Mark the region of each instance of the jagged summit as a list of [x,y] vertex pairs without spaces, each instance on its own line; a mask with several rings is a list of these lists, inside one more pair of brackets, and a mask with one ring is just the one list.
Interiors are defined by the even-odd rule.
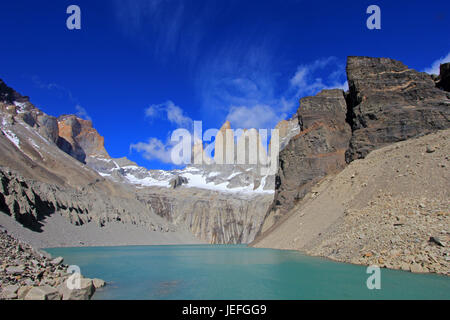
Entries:
[[94,129],[92,125],[92,121],[82,119],[74,115],[65,115],[58,117],[58,123],[59,133],[58,146],[64,151],[74,157],[81,162],[85,162],[87,157],[99,157],[109,159],[110,157],[104,147],[104,138],[98,134],[97,130]]

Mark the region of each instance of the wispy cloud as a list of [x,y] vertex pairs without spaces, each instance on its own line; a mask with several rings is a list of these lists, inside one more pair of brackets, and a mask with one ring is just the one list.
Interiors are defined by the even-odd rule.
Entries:
[[193,120],[184,113],[183,109],[176,105],[170,100],[166,102],[161,104],[154,104],[145,109],[145,113],[146,117],[153,119],[161,119],[161,117],[164,113],[165,120],[166,119],[171,123],[176,125],[179,127],[188,128],[192,127]]
[[174,145],[169,141],[164,143],[160,140],[156,138],[151,138],[146,142],[141,142],[134,144],[130,144],[130,151],[136,150],[136,151],[141,153],[144,158],[148,160],[158,160],[164,163],[172,163],[171,156],[171,152]]
[[[348,82],[342,78],[345,78],[345,69],[344,64],[340,63],[338,59],[334,56],[330,57],[318,59],[309,64],[303,64],[298,67],[296,72],[290,80],[290,89],[295,91],[295,96],[302,97],[308,95],[313,95],[322,90],[327,89],[335,89],[333,88],[348,90]],[[325,68],[327,72],[327,78],[317,76],[317,72],[324,70]]]
[[269,46],[264,41],[258,45],[250,45],[242,43],[235,43],[224,47],[215,54],[210,60],[206,61],[197,83],[202,99],[205,111],[211,110],[216,115],[223,113],[234,127],[249,128],[272,128],[281,120],[293,114],[298,107],[298,100],[304,96],[313,95],[324,89],[338,88],[344,90],[348,89],[345,72],[345,63],[334,57],[323,58],[297,66],[287,80],[282,80],[274,63],[277,59],[272,53]]
[[234,128],[274,128],[273,124],[278,122],[286,118],[287,114],[283,113],[278,113],[275,109],[268,105],[255,105],[250,107],[248,106],[232,106],[226,118],[232,123]]
[[69,89],[68,89],[63,86],[53,82],[49,82],[42,80],[39,76],[33,75],[31,79],[35,86],[41,89],[55,92],[58,97],[64,97],[69,100],[71,104],[73,104],[76,111],[75,114],[79,117],[86,120],[92,121],[92,119],[89,115],[86,109],[80,105],[78,101]]
[[76,115],[81,118],[85,120],[93,121],[92,120],[92,119],[88,114],[85,108],[84,108],[80,105],[76,105],[75,107],[77,111]]
[[423,70],[423,72],[427,72],[426,73],[439,75],[440,71],[440,65],[444,63],[450,62],[450,51],[446,56],[442,57],[441,58],[434,61],[430,67]]
[[198,7],[195,2],[188,2],[180,0],[115,0],[112,2],[116,20],[119,25],[122,32],[128,37],[137,41],[146,46],[153,51],[155,57],[163,61],[168,60],[168,56],[175,55],[184,56],[191,63],[198,58],[199,47],[207,29],[207,25],[215,14],[219,13],[223,4],[215,2],[207,1]]

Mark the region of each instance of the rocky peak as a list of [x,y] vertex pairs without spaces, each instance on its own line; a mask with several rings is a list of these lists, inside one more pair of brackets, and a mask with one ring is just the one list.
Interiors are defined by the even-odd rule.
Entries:
[[58,118],[59,137],[58,142],[58,146],[67,153],[82,162],[85,162],[87,157],[99,157],[108,159],[110,158],[104,147],[104,138],[98,134],[97,130],[94,129],[92,125],[92,121],[82,119],[74,115],[63,115]]
[[214,162],[217,164],[223,164],[227,163],[227,154],[231,154],[233,152],[234,146],[234,132],[233,135],[233,141],[231,145],[227,144],[227,140],[226,133],[227,135],[227,130],[231,130],[231,125],[229,121],[227,120],[222,126],[219,131],[219,132],[216,137],[215,143]]
[[347,161],[365,157],[370,151],[388,144],[408,139],[413,137],[449,127],[449,112],[450,100],[446,92],[436,88],[435,83],[429,75],[409,68],[399,61],[385,58],[349,57],[347,63],[347,74],[349,86],[348,107],[348,120],[352,127],[353,135],[346,157]]
[[12,104],[16,102],[22,103],[29,102],[29,98],[25,96],[23,96],[19,93],[13,89],[7,86],[5,82],[1,79],[0,80],[0,102]]

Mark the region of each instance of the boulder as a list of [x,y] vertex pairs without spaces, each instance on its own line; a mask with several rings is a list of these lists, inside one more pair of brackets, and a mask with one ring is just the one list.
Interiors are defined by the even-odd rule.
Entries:
[[178,187],[188,183],[188,179],[184,177],[180,176],[177,176],[170,181],[170,185],[172,189],[174,189],[178,188]]
[[444,243],[437,237],[430,237],[429,242],[431,242],[443,247],[445,247]]
[[416,263],[412,263],[414,264],[410,265],[410,271],[414,273],[421,273],[425,272],[421,265],[420,265]]
[[1,298],[10,300],[11,299],[16,299],[18,296],[17,291],[18,293],[19,287],[18,285],[9,285],[5,287],[4,287],[1,292]]
[[28,286],[23,286],[19,288],[17,293],[18,297],[18,299],[24,299],[28,293],[33,287],[34,286],[30,286],[26,285]]
[[98,279],[96,278],[92,280],[93,282],[93,284],[96,290],[97,289],[104,287],[106,284],[104,280]]
[[390,144],[450,127],[450,95],[446,92],[437,88],[434,81],[428,74],[410,69],[402,63],[393,59],[362,57],[348,57],[347,64],[347,74],[349,86],[349,93],[347,101],[349,107],[348,120],[352,127],[353,135],[346,156],[347,163],[359,158],[364,158],[370,151]]
[[20,275],[24,273],[25,267],[23,266],[13,266],[6,268],[6,273],[10,275]]
[[60,265],[64,260],[63,257],[58,257],[52,260],[51,261],[50,263],[54,266]]
[[52,287],[48,286],[38,286],[40,287],[35,287],[31,288],[25,296],[24,300],[61,300],[62,295],[58,292],[58,290]]
[[93,280],[85,278],[80,278],[80,288],[76,289],[69,289],[68,282],[70,280],[67,280],[58,287],[59,292],[62,296],[63,300],[89,300],[95,292],[95,288]]
[[443,64],[440,65],[440,74],[439,78],[438,87],[446,91],[449,91],[450,93],[450,62]]

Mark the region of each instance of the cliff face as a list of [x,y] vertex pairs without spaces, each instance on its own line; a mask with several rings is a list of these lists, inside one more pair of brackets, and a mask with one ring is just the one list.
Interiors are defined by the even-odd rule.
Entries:
[[348,162],[365,157],[370,151],[380,147],[417,136],[444,129],[449,127],[450,107],[449,94],[437,88],[431,77],[427,74],[410,69],[399,61],[384,58],[348,57],[347,72],[349,87],[349,120],[352,126],[353,133],[349,149],[345,155]]
[[349,57],[347,67],[349,93],[344,93],[339,90],[325,90],[315,96],[301,99],[297,115],[300,128],[300,133],[289,141],[285,149],[280,152],[279,169],[276,179],[276,191],[273,204],[268,212],[260,233],[264,233],[272,227],[311,191],[312,187],[329,174],[335,174],[344,169],[347,163],[359,158],[363,158],[371,151],[396,142],[423,135],[450,127],[450,94],[439,88],[445,88],[448,77],[447,65],[441,66],[442,73],[436,83],[430,75],[410,69],[399,61],[383,58]]
[[437,84],[438,87],[446,91],[450,92],[450,63],[445,63],[440,66],[440,73],[439,78]]
[[[436,247],[430,239],[430,233],[446,238],[448,233],[439,231],[435,225],[448,225],[448,215],[441,211],[448,196],[448,180],[446,168],[449,129],[450,125],[450,96],[447,85],[449,64],[441,65],[441,74],[437,77],[410,69],[398,61],[383,58],[349,57],[347,68],[349,92],[325,91],[316,96],[302,99],[300,108],[297,113],[301,130],[300,134],[291,139],[285,149],[280,153],[279,170],[276,179],[275,198],[258,236],[252,246],[303,250],[315,255],[321,255],[341,261],[366,264],[376,264],[418,272],[436,272],[448,274],[447,252]],[[410,234],[415,234],[415,240],[411,240]],[[353,161],[367,156],[365,160]],[[395,253],[387,254],[394,248]]]
[[300,131],[296,136],[292,137],[285,148],[279,154],[279,169],[276,179],[276,190],[275,199],[266,219],[261,231],[265,231],[269,228],[311,190],[312,186],[328,174],[340,171],[345,165],[345,154],[351,135],[351,130],[345,120],[346,116],[346,104],[343,90],[324,90],[315,96],[301,99],[297,115]]
[[154,212],[175,225],[184,226],[195,236],[206,243],[217,244],[231,244],[250,243],[255,237],[263,220],[268,207],[273,200],[273,195],[267,194],[248,196],[236,194],[228,195],[222,193],[198,189],[194,190],[183,188],[174,190],[140,190],[139,197],[147,206],[153,208]]
[[104,140],[92,126],[92,121],[85,120],[73,115],[65,115],[58,118],[59,137],[57,143],[60,148],[61,149],[81,162],[85,162],[87,157],[95,157],[110,158],[104,147]]

